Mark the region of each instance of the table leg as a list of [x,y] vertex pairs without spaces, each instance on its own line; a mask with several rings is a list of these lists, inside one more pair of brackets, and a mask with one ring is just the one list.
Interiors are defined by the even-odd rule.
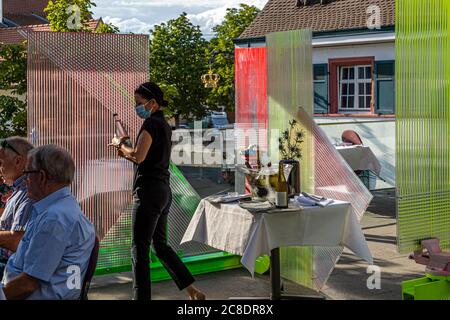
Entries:
[[281,298],[281,282],[280,259],[280,249],[278,248],[274,248],[276,249],[271,250],[270,261],[271,266],[270,267],[270,274],[271,294],[270,299],[273,300],[280,300]]
[[270,269],[270,281],[271,291],[270,300],[279,300],[283,299],[290,300],[325,300],[325,297],[321,295],[315,296],[317,295],[290,295],[282,294],[281,289],[282,284],[281,281],[280,251],[280,248],[274,248],[276,249],[271,250],[270,261],[271,264]]

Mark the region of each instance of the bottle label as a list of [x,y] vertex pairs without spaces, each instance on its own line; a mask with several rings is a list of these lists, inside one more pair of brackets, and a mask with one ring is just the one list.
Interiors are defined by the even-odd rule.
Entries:
[[288,207],[287,192],[276,192],[276,206],[279,207],[285,208]]

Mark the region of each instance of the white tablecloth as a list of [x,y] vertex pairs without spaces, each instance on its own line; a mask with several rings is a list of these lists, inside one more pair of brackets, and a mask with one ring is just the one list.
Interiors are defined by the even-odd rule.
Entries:
[[356,145],[358,146],[337,146],[336,148],[349,165],[354,171],[359,170],[371,170],[380,176],[381,167],[380,163],[370,148],[371,147]]
[[289,246],[316,246],[329,247],[344,246],[350,249],[358,256],[372,264],[373,259],[357,218],[352,211],[350,203],[337,201],[327,207],[308,207],[298,212],[280,213],[251,213],[235,204],[223,204],[215,205],[202,199],[187,229],[181,242],[195,241],[203,243],[220,250],[242,256],[241,262],[253,276],[255,260],[262,254],[269,254],[272,249]]

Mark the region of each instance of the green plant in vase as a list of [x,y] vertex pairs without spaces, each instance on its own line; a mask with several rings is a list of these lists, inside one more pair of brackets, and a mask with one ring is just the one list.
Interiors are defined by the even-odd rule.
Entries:
[[304,141],[305,134],[297,120],[293,119],[289,121],[289,128],[282,132],[281,136],[279,139],[279,149],[281,161],[280,161],[286,168],[290,168],[289,172],[285,172],[285,176],[288,177],[289,196],[292,197],[301,192],[300,181],[300,161],[302,157],[302,152],[301,145]]
[[284,131],[279,139],[279,149],[282,160],[295,160],[299,161],[302,157],[301,145],[304,141],[304,133],[300,125],[297,120],[293,119],[289,121],[289,128]]

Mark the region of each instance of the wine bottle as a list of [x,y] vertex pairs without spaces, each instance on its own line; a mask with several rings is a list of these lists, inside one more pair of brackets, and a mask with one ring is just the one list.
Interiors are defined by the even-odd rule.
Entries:
[[257,154],[257,170],[261,170],[262,166],[260,156],[260,152],[259,147],[258,145],[256,150]]
[[284,174],[284,167],[282,162],[280,162],[279,167],[277,186],[275,190],[276,192],[276,203],[275,203],[277,208],[288,208],[288,188],[287,181]]
[[125,142],[124,140],[124,145],[129,146],[127,147],[132,147],[132,144],[129,136],[122,122],[118,117],[118,114],[113,114],[115,130],[114,137],[119,139],[124,138],[126,138]]

